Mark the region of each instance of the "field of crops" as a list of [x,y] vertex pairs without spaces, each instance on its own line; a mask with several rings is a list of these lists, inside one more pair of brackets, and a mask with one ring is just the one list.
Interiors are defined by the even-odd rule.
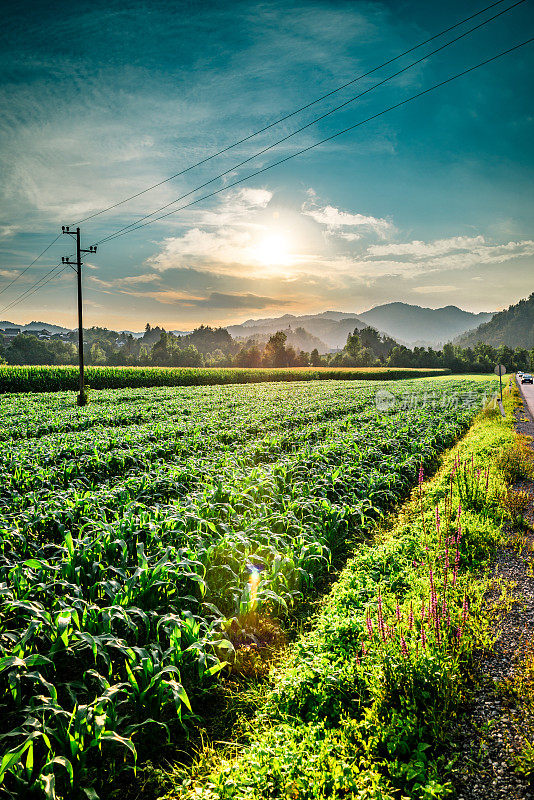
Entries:
[[378,384],[351,380],[231,386],[137,389],[93,392],[89,407],[78,409],[71,393],[4,395],[0,400],[1,440],[0,553],[0,781],[6,797],[105,797],[122,772],[169,743],[183,742],[196,726],[207,697],[232,669],[238,672],[251,643],[247,627],[252,612],[282,626],[295,606],[328,571],[332,558],[338,558],[415,484],[420,464],[429,467],[469,424],[495,380],[449,378]]
[[[113,389],[130,387],[220,385],[242,383],[257,383],[273,381],[299,381],[340,379],[349,380],[388,380],[445,374],[451,370],[439,369],[388,368],[382,367],[370,368],[207,368],[128,367],[91,366],[86,368],[86,383],[94,389]],[[0,365],[0,394],[8,392],[32,392],[78,390],[78,368],[73,366],[28,366]]]

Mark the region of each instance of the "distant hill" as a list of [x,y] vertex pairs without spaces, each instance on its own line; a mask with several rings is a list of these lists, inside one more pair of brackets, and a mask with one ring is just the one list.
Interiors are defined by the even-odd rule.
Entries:
[[36,321],[32,321],[31,323],[24,325],[7,321],[0,321],[0,329],[10,328],[19,328],[24,332],[35,330],[41,330],[45,329],[52,334],[59,333],[66,333],[71,329],[49,323]]
[[454,306],[433,309],[397,302],[377,306],[368,311],[358,314],[359,318],[367,324],[386,332],[395,339],[403,341],[412,346],[417,345],[436,346],[450,341],[479,324],[488,322],[492,317],[492,313],[471,313]]
[[253,335],[271,335],[277,331],[302,328],[310,335],[322,341],[326,347],[325,350],[343,348],[346,343],[348,334],[353,332],[355,328],[362,329],[368,325],[353,313],[327,311],[319,314],[298,316],[287,314],[280,317],[255,320],[250,319],[240,325],[230,325],[227,329],[234,338],[245,339]]
[[506,310],[495,314],[490,321],[483,324],[459,337],[457,343],[464,347],[473,347],[478,341],[495,347],[506,345],[512,348],[519,347],[529,349],[534,348],[534,292],[527,299],[520,300],[517,304],[511,306]]

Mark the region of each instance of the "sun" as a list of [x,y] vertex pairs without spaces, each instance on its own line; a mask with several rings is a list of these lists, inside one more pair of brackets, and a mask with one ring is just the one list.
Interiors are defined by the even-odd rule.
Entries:
[[258,244],[255,248],[255,254],[258,261],[265,266],[274,266],[289,265],[292,259],[289,240],[283,234],[277,233],[270,233],[260,240]]

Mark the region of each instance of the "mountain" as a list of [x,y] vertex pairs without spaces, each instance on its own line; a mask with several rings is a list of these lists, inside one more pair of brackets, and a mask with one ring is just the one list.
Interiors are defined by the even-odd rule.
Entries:
[[487,323],[494,314],[481,312],[477,314],[465,311],[455,306],[448,306],[436,309],[425,308],[400,302],[394,302],[374,307],[368,311],[358,314],[359,318],[367,324],[386,332],[396,340],[404,341],[411,346],[417,345],[434,346],[448,342],[481,323]]
[[353,313],[327,311],[313,315],[304,315],[298,316],[286,314],[281,317],[254,320],[250,319],[240,325],[231,325],[227,327],[230,334],[236,339],[245,339],[253,335],[270,335],[280,330],[288,331],[290,329],[303,328],[307,333],[323,342],[325,346],[323,352],[329,349],[342,349],[346,343],[348,334],[353,332],[355,328],[362,329],[368,325]]
[[49,323],[37,321],[32,321],[31,323],[24,325],[7,321],[0,321],[0,329],[2,330],[9,327],[12,328],[19,328],[24,332],[35,330],[39,331],[45,329],[51,334],[62,333],[67,333],[71,329]]
[[528,298],[521,300],[507,309],[494,315],[491,320],[466,333],[458,338],[457,343],[464,347],[473,347],[478,341],[495,347],[506,345],[512,348],[520,347],[529,349],[534,348],[534,292]]

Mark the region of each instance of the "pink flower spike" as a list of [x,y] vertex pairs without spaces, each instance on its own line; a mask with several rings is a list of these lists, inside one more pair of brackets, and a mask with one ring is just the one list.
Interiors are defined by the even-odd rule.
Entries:
[[401,636],[401,649],[402,653],[405,658],[408,656],[408,651],[405,639],[402,633]]

